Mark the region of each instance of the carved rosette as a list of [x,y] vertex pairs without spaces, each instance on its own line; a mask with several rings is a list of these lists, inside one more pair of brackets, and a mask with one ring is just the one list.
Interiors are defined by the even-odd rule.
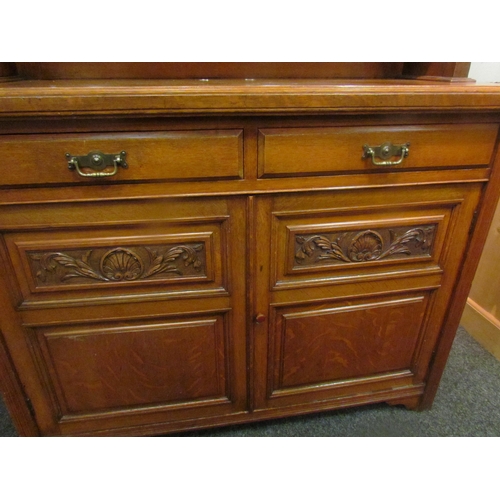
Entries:
[[331,260],[351,263],[377,261],[393,257],[412,256],[429,256],[437,225],[432,225],[413,228],[404,227],[400,228],[374,230],[370,229],[359,232],[350,232],[305,236],[296,236],[296,246],[295,261],[301,265],[310,265],[320,261]]
[[126,248],[122,247],[88,250],[82,254],[81,251],[49,252],[42,253],[36,252],[28,252],[33,273],[38,284],[62,284],[76,279],[105,282],[130,282],[168,275],[198,275],[203,274],[203,262],[205,258],[204,251],[205,247],[203,243],[192,245],[179,245],[168,248],[163,246]]

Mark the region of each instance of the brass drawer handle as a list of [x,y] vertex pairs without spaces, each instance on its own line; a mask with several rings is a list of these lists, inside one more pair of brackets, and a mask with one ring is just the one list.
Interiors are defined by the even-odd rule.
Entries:
[[[117,154],[105,154],[99,151],[93,151],[84,156],[73,156],[69,153],[66,153],[66,157],[68,162],[68,168],[71,170],[76,170],[79,175],[83,177],[91,177],[95,178],[110,177],[116,175],[118,167],[127,168],[128,166],[125,160],[126,152],[122,151]],[[82,168],[89,168],[95,171],[93,172],[85,172],[80,169]],[[108,172],[104,172],[105,169],[110,166],[114,166],[113,170]]]
[[[402,145],[393,145],[390,141],[379,146],[372,146],[364,145],[362,159],[371,157],[372,163],[377,166],[395,166],[401,164],[405,158],[409,156],[409,150],[410,142]],[[388,159],[394,156],[400,156],[399,160],[389,161]],[[375,157],[380,158],[385,161],[376,161]]]

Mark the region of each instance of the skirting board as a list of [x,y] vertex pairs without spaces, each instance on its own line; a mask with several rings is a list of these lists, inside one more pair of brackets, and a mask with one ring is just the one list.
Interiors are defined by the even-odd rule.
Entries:
[[474,339],[476,340],[495,357],[500,361],[500,320],[484,309],[469,297],[461,319],[461,324]]

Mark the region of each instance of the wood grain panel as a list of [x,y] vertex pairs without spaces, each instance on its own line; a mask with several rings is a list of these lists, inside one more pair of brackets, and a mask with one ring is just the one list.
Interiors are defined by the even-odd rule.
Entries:
[[[316,175],[349,172],[366,172],[387,171],[393,169],[424,169],[446,167],[487,165],[490,161],[499,125],[494,124],[456,125],[405,126],[395,127],[344,127],[261,129],[259,139],[259,176],[263,178],[268,177],[282,177],[292,175]],[[364,145],[379,146],[387,142],[398,144],[410,143],[409,155],[400,165],[392,167],[376,167],[370,159],[362,159]],[[394,162],[400,157],[393,157]]]
[[[233,216],[228,200],[185,199],[179,200],[165,200],[105,202],[92,206],[86,203],[29,205],[10,207],[8,211],[13,215],[12,226],[4,232],[5,247],[12,266],[11,277],[15,278],[21,297],[16,302],[24,307],[59,307],[68,305],[151,299],[228,294],[228,245],[232,245],[229,228]],[[5,223],[9,217],[0,215]]]
[[[254,325],[255,353],[255,409],[278,408],[312,404],[319,399],[333,401],[347,395],[377,401],[377,390],[385,390],[397,381],[406,384],[405,390],[415,391],[424,384],[430,360],[446,314],[449,298],[458,274],[461,260],[466,252],[471,222],[480,196],[481,185],[458,185],[349,190],[336,192],[283,194],[263,197],[257,204],[255,216],[259,222],[254,248],[256,256],[254,303],[256,311],[264,316]],[[387,230],[437,224],[431,251],[425,254],[364,262],[310,263],[301,270],[295,260],[297,242],[292,235],[323,234],[357,234],[376,228]],[[396,350],[380,347],[385,336]],[[357,362],[360,352],[367,363]]]
[[349,304],[316,307],[308,309],[298,307],[278,308],[274,334],[275,352],[273,365],[274,371],[274,388],[278,389],[296,386],[316,384],[411,368],[412,360],[421,326],[426,305],[426,297],[422,295],[413,297],[399,297],[383,301],[355,301]]
[[12,233],[5,236],[6,242],[23,298],[24,307],[37,304],[56,305],[96,301],[124,299],[128,296],[138,296],[148,294],[175,296],[218,294],[227,288],[226,258],[222,249],[226,238],[224,221],[208,222],[201,224],[142,228],[139,235],[136,230],[125,227],[101,228],[92,232],[84,231],[32,231],[25,233]]
[[346,62],[342,63],[328,62],[304,62],[300,63],[280,62],[125,62],[81,62],[77,63],[65,62],[22,62],[16,64],[20,74],[26,78],[38,79],[105,78],[137,78],[141,79],[150,78],[194,78],[198,79],[209,78],[390,78],[400,76],[404,64],[400,62]]
[[226,364],[226,331],[223,315],[211,317],[171,320],[158,323],[107,325],[80,328],[40,329],[36,330],[48,376],[53,385],[62,414],[99,411],[125,407],[175,403],[218,398],[228,395]]
[[390,229],[378,228],[340,233],[314,235],[295,236],[295,263],[300,266],[307,265],[311,262],[331,261],[336,262],[353,263],[372,262],[386,259],[391,260],[406,257],[431,257],[431,249],[436,230],[436,223],[419,227],[407,226],[394,227]]
[[452,112],[457,117],[457,113],[498,112],[500,108],[500,87],[489,85],[438,84],[434,82],[403,80],[366,80],[355,82],[351,80],[299,80],[243,81],[212,80],[208,82],[196,80],[143,80],[25,81],[4,83],[0,89],[0,108],[2,117],[24,116],[41,117],[109,116],[124,115],[136,118],[146,115],[169,116],[203,115],[208,116],[234,115],[238,113],[266,115],[279,113],[296,114],[329,114],[333,112],[350,112],[375,115],[380,112],[409,113],[409,118],[421,111],[436,113]]
[[448,233],[453,211],[462,201],[434,203],[421,200],[419,206],[405,208],[389,203],[384,207],[363,210],[361,202],[359,207],[339,214],[334,207],[336,196],[331,196],[332,208],[319,213],[314,210],[317,198],[313,194],[305,204],[297,199],[294,214],[273,213],[272,228],[272,246],[276,256],[272,263],[273,280],[271,284],[272,289],[322,285],[326,282],[357,281],[369,279],[409,275],[413,273],[429,273],[442,272],[442,252]]
[[[194,131],[181,131],[138,133],[93,134],[46,136],[5,136],[0,138],[0,158],[3,165],[1,183],[5,185],[69,184],[87,182],[115,182],[165,180],[236,179],[243,177],[243,134],[241,130],[196,130]],[[127,169],[119,168],[117,174],[104,180],[79,176],[76,171],[68,169],[67,152],[73,156],[84,156],[93,151],[99,151],[105,154],[116,154],[126,151]],[[92,169],[83,169],[87,173],[92,173]]]
[[5,405],[9,411],[13,423],[21,436],[39,436],[40,432],[36,423],[34,412],[31,410],[29,401],[20,382],[4,341],[2,332],[0,329],[0,392],[3,397]]

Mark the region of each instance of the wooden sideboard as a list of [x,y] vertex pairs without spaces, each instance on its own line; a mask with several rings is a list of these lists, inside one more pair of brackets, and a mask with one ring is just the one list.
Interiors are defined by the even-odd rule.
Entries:
[[22,435],[154,435],[183,430],[259,420],[379,402],[424,410],[432,405],[500,192],[498,134],[500,123],[500,88],[438,78],[350,79],[307,78],[224,79],[108,79],[94,73],[92,80],[60,74],[60,68],[19,66],[21,78],[6,64],[0,90],[0,385],[14,422]]

